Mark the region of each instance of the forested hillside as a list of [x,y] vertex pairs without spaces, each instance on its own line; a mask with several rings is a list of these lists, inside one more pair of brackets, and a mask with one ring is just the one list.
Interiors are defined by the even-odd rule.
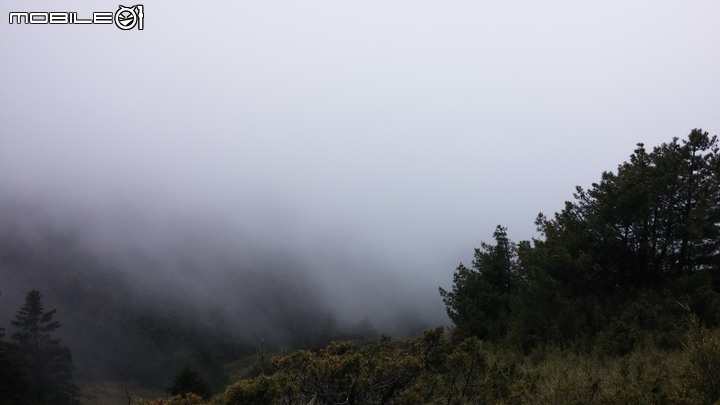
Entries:
[[[1,302],[26,296],[26,306],[19,310],[2,305],[1,315],[17,320],[0,335],[1,376],[6,376],[3,395],[17,402],[42,380],[22,354],[28,337],[17,332],[39,289],[49,313],[44,319],[49,347],[72,356],[76,379],[140,380],[157,387],[165,384],[172,398],[138,402],[145,404],[250,404],[585,403],[714,403],[720,400],[720,159],[718,138],[696,128],[683,140],[677,138],[648,150],[640,143],[627,160],[588,188],[577,187],[573,199],[554,215],[539,214],[535,223],[540,236],[529,241],[512,242],[509,230],[498,224],[493,241],[476,248],[473,263],[456,267],[451,287],[438,289],[453,325],[436,327],[410,339],[377,335],[367,320],[352,328],[340,328],[326,304],[314,296],[312,287],[300,276],[273,267],[273,271],[227,268],[219,284],[235,286],[242,306],[224,296],[225,307],[200,305],[190,290],[183,296],[182,282],[171,280],[150,286],[138,285],[101,256],[83,249],[70,232],[19,225],[6,216],[0,234]],[[153,266],[140,257],[131,266]],[[66,377],[69,396],[77,395]],[[55,337],[70,343],[66,350]]]
[[512,242],[505,227],[497,226],[494,243],[483,243],[476,251],[471,267],[460,264],[454,272],[452,288],[439,290],[454,325],[446,335],[440,327],[410,341],[383,340],[372,343],[335,343],[318,352],[301,351],[277,357],[259,376],[230,385],[219,403],[345,403],[368,404],[393,403],[714,403],[720,399],[720,332],[717,328],[720,312],[720,162],[717,138],[697,129],[684,140],[676,139],[647,151],[642,143],[616,171],[607,171],[588,189],[577,187],[573,200],[554,216],[538,215],[536,222],[540,237],[530,241]]
[[198,277],[183,277],[183,271],[193,272],[197,263],[189,263],[164,271],[163,264],[141,254],[121,260],[88,248],[74,230],[46,224],[47,218],[37,211],[4,208],[0,237],[0,326],[5,327],[7,342],[17,329],[11,324],[27,293],[33,290],[40,291],[46,308],[56,311],[54,317],[62,325],[51,334],[71,350],[74,363],[73,375],[76,380],[140,382],[143,387],[163,389],[177,372],[187,365],[199,369],[217,391],[227,383],[223,364],[241,356],[253,353],[261,342],[270,349],[309,347],[319,347],[346,332],[336,323],[331,310],[318,297],[316,290],[296,268],[266,261],[252,269],[231,263],[211,270],[201,285],[193,285]]
[[642,143],[617,171],[603,173],[601,181],[587,190],[577,187],[574,201],[566,202],[564,210],[549,218],[540,213],[535,221],[542,238],[517,244],[510,241],[504,228],[496,228],[494,245],[486,244],[476,251],[471,270],[461,264],[455,272],[452,291],[440,290],[458,334],[494,341],[506,341],[524,352],[545,345],[616,355],[628,354],[641,340],[649,338],[662,349],[678,347],[684,328],[684,304],[708,326],[717,326],[719,312],[718,288],[720,259],[720,162],[717,138],[694,129],[685,141],[676,139],[647,152]]

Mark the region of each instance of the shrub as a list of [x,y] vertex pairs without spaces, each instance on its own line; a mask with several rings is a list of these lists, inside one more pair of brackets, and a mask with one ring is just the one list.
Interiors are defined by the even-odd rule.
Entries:
[[706,327],[702,325],[697,316],[691,314],[689,318],[689,330],[685,346],[689,359],[688,378],[686,383],[689,389],[699,394],[703,399],[703,403],[715,403],[720,401],[720,332],[716,330],[711,332]]
[[281,393],[281,388],[276,380],[273,376],[260,375],[254,378],[241,380],[229,386],[226,390],[224,396],[225,404],[230,405],[260,405],[273,404]]
[[183,395],[176,395],[171,397],[167,399],[160,398],[151,400],[141,400],[136,403],[138,405],[206,405],[206,404],[201,397],[192,393],[188,393]]

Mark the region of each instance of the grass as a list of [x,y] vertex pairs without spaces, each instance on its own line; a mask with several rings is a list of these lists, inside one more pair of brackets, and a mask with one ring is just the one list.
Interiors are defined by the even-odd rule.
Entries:
[[121,405],[128,404],[128,393],[132,399],[130,403],[134,404],[137,400],[144,399],[150,399],[159,397],[163,397],[167,394],[161,389],[154,389],[143,387],[140,383],[133,381],[128,382],[118,381],[76,381],[77,385],[81,388],[81,396],[80,401],[81,405]]
[[[550,348],[540,349],[526,356],[488,344],[484,346],[485,366],[473,379],[473,396],[452,403],[529,404],[714,404],[720,401],[720,329],[708,330],[691,317],[685,344],[676,350],[660,350],[650,343],[642,345],[628,355],[616,357],[577,353],[573,351]],[[165,393],[159,390],[144,389],[137,383],[109,382],[80,382],[83,393],[82,404],[128,404],[126,388],[134,401],[141,399],[166,398]],[[257,375],[258,356],[248,355],[225,366],[232,382]],[[447,403],[444,387],[438,385],[439,395],[431,398],[430,403]],[[429,380],[420,378],[413,390],[419,394],[427,390]],[[210,403],[219,404],[224,402],[222,392],[218,392]],[[443,378],[439,375],[435,382],[442,384]]]

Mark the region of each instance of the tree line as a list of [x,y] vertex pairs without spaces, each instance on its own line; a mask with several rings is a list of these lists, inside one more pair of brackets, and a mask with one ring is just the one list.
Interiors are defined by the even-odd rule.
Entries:
[[[696,128],[683,140],[676,138],[649,151],[640,143],[627,160],[587,189],[577,187],[573,199],[551,217],[540,213],[535,221],[540,237],[528,241],[512,242],[505,227],[496,226],[493,243],[480,244],[469,267],[461,263],[454,271],[451,289],[438,289],[453,325],[447,332],[442,326],[410,339],[375,338],[331,343],[318,351],[302,349],[268,359],[263,349],[253,370],[210,400],[210,387],[195,369],[187,368],[177,375],[168,391],[173,397],[139,402],[143,404],[279,404],[302,403],[324,404],[509,403],[715,403],[720,400],[717,372],[720,367],[720,150],[717,138]],[[0,330],[0,388],[7,403],[76,404],[78,392],[71,380],[72,356],[51,334],[61,325],[53,319],[55,311],[44,311],[39,292],[32,290],[12,322],[16,332],[6,341],[4,330]]]
[[[668,403],[699,404],[720,402],[720,385],[716,374],[720,366],[720,157],[717,137],[695,128],[684,141],[676,138],[649,151],[641,143],[615,172],[607,171],[587,190],[577,186],[573,200],[551,218],[539,213],[535,222],[541,237],[516,243],[509,238],[507,228],[498,225],[493,234],[494,243],[481,243],[470,266],[460,265],[454,270],[452,288],[439,290],[453,325],[446,334],[441,327],[409,340],[381,340],[333,343],[318,352],[303,350],[274,357],[272,365],[229,386],[213,403],[232,404],[275,404],[308,403],[318,404],[517,403]],[[180,404],[180,396],[152,404]]]
[[615,172],[604,172],[600,181],[587,190],[577,186],[573,201],[566,202],[564,209],[550,218],[540,213],[535,222],[542,238],[514,243],[508,238],[506,227],[498,226],[494,233],[495,244],[483,244],[476,250],[471,268],[461,264],[455,269],[452,288],[439,290],[458,335],[511,344],[525,352],[546,345],[617,355],[627,354],[645,338],[665,348],[678,347],[684,328],[682,305],[688,305],[708,327],[718,325],[720,310],[720,160],[717,137],[695,128],[682,142],[676,138],[649,151],[640,142],[627,162],[622,163]]

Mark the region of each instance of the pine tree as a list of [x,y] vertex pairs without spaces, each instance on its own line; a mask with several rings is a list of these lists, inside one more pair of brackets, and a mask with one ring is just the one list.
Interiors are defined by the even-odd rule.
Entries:
[[[547,237],[548,244],[562,245],[571,255],[578,256],[583,252],[590,254],[611,288],[623,287],[634,288],[655,287],[681,276],[712,269],[720,249],[720,145],[717,138],[696,128],[681,142],[676,138],[670,143],[665,143],[648,153],[641,142],[628,161],[618,166],[617,173],[604,172],[600,181],[587,190],[578,187],[575,195],[576,201],[567,203],[566,208],[553,219],[539,221],[540,228]],[[577,280],[579,272],[573,272],[569,277]],[[597,291],[605,295],[609,291]],[[590,285],[598,284],[591,280]]]
[[72,382],[72,373],[73,365],[71,352],[68,348],[60,345],[60,340],[52,338],[52,333],[60,327],[61,323],[53,320],[56,310],[45,311],[41,299],[41,294],[35,290],[31,290],[27,295],[24,304],[17,313],[11,324],[17,328],[17,332],[12,335],[12,339],[17,343],[19,356],[25,370],[30,390],[26,403],[39,405],[50,404],[56,405],[79,404],[77,397],[80,391]]
[[480,249],[476,249],[472,268],[468,268],[461,263],[455,271],[453,278],[453,287],[451,291],[439,289],[449,316],[457,328],[458,334],[466,336],[475,336],[485,339],[497,339],[504,335],[508,328],[509,314],[512,294],[517,290],[518,280],[517,245],[509,240],[506,228],[498,225],[493,235],[496,242],[495,246],[483,242]]
[[179,374],[175,376],[172,386],[166,389],[171,396],[180,395],[184,395],[188,393],[194,393],[204,399],[210,399],[211,393],[209,383],[203,378],[200,375],[196,370],[188,366],[183,369]]
[[17,346],[4,340],[5,334],[5,329],[0,327],[0,402],[10,405],[15,404],[24,404],[23,398],[27,395],[27,382],[24,370],[22,369],[18,355],[18,351]]

